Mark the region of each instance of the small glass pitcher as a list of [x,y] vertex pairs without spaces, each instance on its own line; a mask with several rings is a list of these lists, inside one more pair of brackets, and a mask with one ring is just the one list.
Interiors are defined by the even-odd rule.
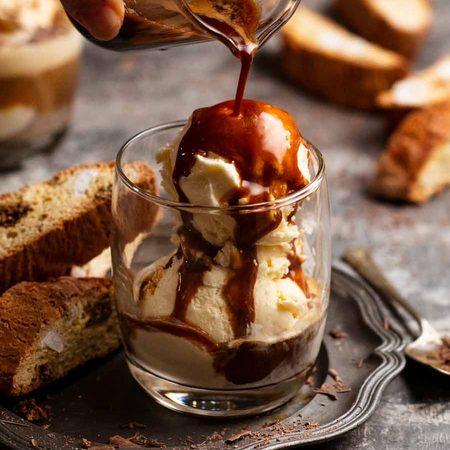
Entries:
[[301,0],[123,0],[125,7],[125,18],[119,33],[115,38],[109,41],[98,41],[77,23],[76,25],[85,37],[91,41],[103,47],[118,51],[144,49],[165,49],[178,45],[199,42],[213,38],[224,42],[235,54],[243,50],[243,46],[248,50],[249,46],[254,48],[259,47],[280,27],[291,17]]

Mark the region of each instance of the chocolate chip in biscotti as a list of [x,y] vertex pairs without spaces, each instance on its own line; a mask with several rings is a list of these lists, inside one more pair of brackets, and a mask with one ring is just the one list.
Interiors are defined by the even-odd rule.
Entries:
[[20,204],[2,205],[0,207],[0,226],[5,228],[12,227],[24,217],[32,210],[31,206],[23,203],[18,203]]
[[52,376],[50,368],[47,364],[42,364],[44,365],[39,366],[38,372],[39,374],[40,382],[44,383],[44,384],[49,382],[50,381],[51,381]]
[[105,296],[105,298],[92,305],[86,307],[86,313],[89,317],[86,327],[94,326],[102,323],[108,320],[112,313],[112,307],[109,296]]
[[95,200],[105,200],[111,198],[112,192],[112,184],[108,184],[107,186],[101,186],[97,191],[94,196],[95,198]]

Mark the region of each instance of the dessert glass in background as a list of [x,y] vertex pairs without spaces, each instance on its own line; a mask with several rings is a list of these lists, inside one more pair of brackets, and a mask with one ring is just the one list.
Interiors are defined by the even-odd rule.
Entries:
[[28,155],[48,147],[64,131],[70,120],[72,106],[77,85],[82,39],[67,18],[58,0],[1,0],[0,5],[0,168],[7,168],[15,166]]
[[[328,304],[331,262],[330,254],[329,205],[323,158],[319,151],[308,144],[310,182],[302,189],[278,200],[251,205],[203,207],[175,201],[170,170],[185,122],[174,122],[146,130],[130,140],[118,154],[113,195],[113,214],[115,222],[112,245],[113,269],[117,305],[129,369],[140,385],[160,403],[174,410],[208,416],[228,417],[255,414],[269,410],[288,401],[304,383],[316,360],[322,340]],[[200,170],[193,169],[190,176],[191,195],[223,196],[223,187],[234,177],[223,170],[225,162],[209,161]],[[260,226],[273,217],[281,217],[278,226],[264,234],[255,244],[249,263],[243,250],[240,258],[248,264],[230,275],[235,239],[251,240],[245,233],[253,233],[251,225],[238,237],[233,230],[237,223]],[[145,162],[155,169],[159,196],[152,195],[132,183],[127,176],[126,164],[134,161]],[[233,286],[226,283],[232,276],[240,278]],[[190,262],[183,262],[181,254],[189,254]],[[258,261],[256,272],[251,262],[255,256]],[[193,228],[182,226],[187,217]],[[253,298],[248,297],[253,282]],[[241,307],[251,303],[253,308]],[[238,292],[230,292],[238,286]]]

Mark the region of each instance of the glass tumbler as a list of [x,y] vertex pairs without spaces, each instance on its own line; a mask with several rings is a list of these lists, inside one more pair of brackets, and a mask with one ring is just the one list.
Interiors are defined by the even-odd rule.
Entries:
[[[309,376],[319,352],[323,336],[328,304],[331,266],[330,249],[329,205],[324,163],[320,151],[309,145],[310,184],[286,197],[271,202],[238,206],[210,207],[177,202],[165,188],[168,184],[160,151],[173,141],[186,122],[172,122],[143,131],[125,144],[118,154],[112,204],[114,223],[112,246],[113,272],[117,306],[128,366],[134,378],[160,404],[177,411],[206,416],[230,417],[257,414],[279,406],[293,397]],[[244,244],[247,236],[233,232],[236,223],[261,224],[275,216],[280,218],[278,225],[257,241],[253,247],[235,246],[237,239]],[[146,164],[154,170],[156,192],[150,192],[134,181]],[[198,239],[215,244],[201,250],[192,251],[191,243]],[[237,268],[232,262],[237,250],[246,265]]]
[[52,148],[67,127],[70,122],[77,87],[82,45],[82,38],[72,26],[58,0],[46,1],[36,1],[22,2],[5,2],[0,9],[0,169],[9,169],[18,166],[25,158],[40,151]]

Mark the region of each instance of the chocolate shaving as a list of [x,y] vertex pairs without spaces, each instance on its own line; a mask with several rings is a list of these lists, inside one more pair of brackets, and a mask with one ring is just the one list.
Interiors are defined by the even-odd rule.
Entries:
[[277,419],[269,422],[264,423],[262,426],[263,428],[267,428],[271,427],[280,423],[281,422]]
[[32,438],[30,442],[32,447],[35,448],[39,448],[39,445],[37,440],[33,438]]
[[143,448],[143,447],[137,444],[136,444],[130,440],[119,435],[116,435],[109,438],[109,444],[116,448],[124,447],[133,448]]
[[384,330],[387,330],[385,331],[389,330],[390,326],[388,318],[384,318],[383,325]]
[[37,422],[48,418],[48,413],[45,407],[38,405],[35,399],[25,400],[20,402],[17,407],[17,412],[23,417],[27,420],[31,422]]
[[337,392],[334,386],[335,385],[327,384],[323,384],[321,387],[313,389],[313,392],[317,394],[325,395],[329,397],[334,400],[338,400],[337,393]]
[[148,438],[140,433],[135,433],[132,437],[125,438],[119,435],[116,435],[109,438],[109,443],[115,447],[141,448],[149,448],[151,447],[156,448],[160,448],[165,447],[165,444],[155,439]]
[[249,430],[241,430],[241,431],[232,435],[228,437],[225,441],[226,444],[233,444],[238,441],[245,438],[246,437],[254,436],[254,432],[253,432]]
[[223,439],[225,433],[224,432],[220,432],[220,433],[216,431],[211,435],[206,438],[205,443],[211,443],[219,441]]
[[291,420],[287,423],[282,423],[288,416],[273,417],[272,420],[265,422],[259,430],[251,430],[244,428],[224,439],[224,432],[214,432],[211,436],[207,437],[203,443],[198,445],[191,445],[190,448],[206,448],[207,444],[221,440],[228,445],[233,445],[233,448],[238,448],[237,442],[243,439],[247,438],[253,443],[255,450],[264,446],[272,440],[279,442],[281,437],[286,436],[293,432],[297,432],[302,431],[306,434],[312,430],[320,426],[317,422],[309,420],[304,422],[299,413],[297,418]]
[[135,433],[134,435],[129,438],[128,439],[135,444],[142,446],[140,447],[148,448],[153,447],[160,448],[165,447],[164,443],[155,439],[149,438],[139,433]]
[[82,438],[79,443],[82,448],[87,449],[91,448],[92,446],[92,442],[85,438]]
[[311,430],[319,427],[321,425],[317,422],[313,421],[308,421],[303,424],[303,427],[307,430]]
[[325,395],[334,400],[338,400],[338,394],[350,392],[351,388],[345,384],[343,380],[340,376],[336,369],[330,368],[327,373],[335,380],[335,384],[324,384],[318,388],[313,389],[313,393]]
[[351,388],[343,383],[341,382],[337,382],[336,384],[335,382],[336,389],[338,393],[346,393],[351,392]]
[[348,334],[345,332],[339,329],[334,329],[329,332],[329,334],[330,336],[335,339],[344,339],[348,337]]
[[336,369],[332,368],[330,368],[329,370],[328,368],[328,373],[334,380],[338,382],[341,381],[342,383],[342,379]]

